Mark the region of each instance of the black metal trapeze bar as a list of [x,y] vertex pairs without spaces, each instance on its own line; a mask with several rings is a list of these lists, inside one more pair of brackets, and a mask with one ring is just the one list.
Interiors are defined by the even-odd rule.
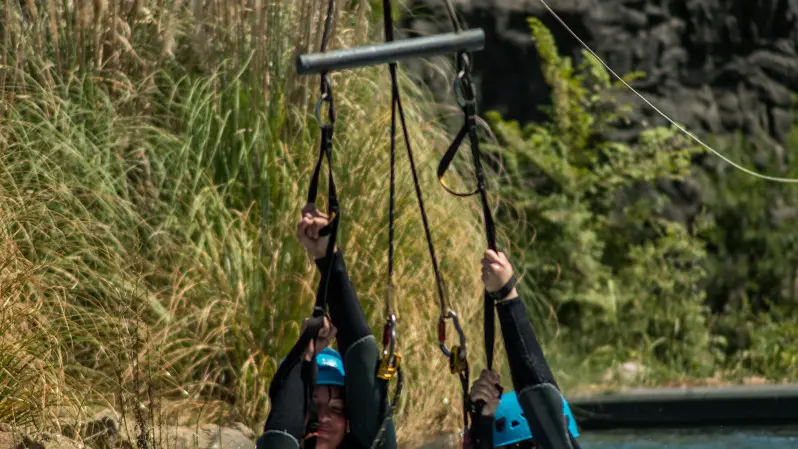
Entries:
[[297,60],[297,74],[304,75],[315,74],[397,62],[408,59],[455,53],[463,51],[468,52],[480,51],[484,48],[485,36],[483,29],[473,29],[457,33],[449,33],[426,37],[421,37],[328,52],[300,55]]

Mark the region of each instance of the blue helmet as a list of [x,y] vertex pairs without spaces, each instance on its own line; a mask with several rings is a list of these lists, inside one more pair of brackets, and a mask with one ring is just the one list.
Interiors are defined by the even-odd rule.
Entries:
[[344,386],[344,381],[345,373],[342,358],[338,352],[330,348],[324,348],[316,357],[316,363],[318,368],[317,385],[325,385]]
[[[512,391],[503,395],[496,411],[493,432],[493,437],[494,447],[497,447],[509,445],[533,438],[531,431],[517,397],[516,392]],[[563,396],[563,402],[564,414],[568,421],[568,427],[569,431],[574,438],[578,438],[579,434],[574,417],[567,402]]]

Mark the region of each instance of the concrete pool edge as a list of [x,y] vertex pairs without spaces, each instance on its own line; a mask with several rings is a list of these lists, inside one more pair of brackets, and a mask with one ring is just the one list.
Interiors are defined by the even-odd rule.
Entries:
[[777,425],[798,423],[798,384],[780,385],[711,387],[659,388],[643,388],[614,393],[569,397],[568,401],[580,427],[587,430],[595,429],[673,427],[720,425]]

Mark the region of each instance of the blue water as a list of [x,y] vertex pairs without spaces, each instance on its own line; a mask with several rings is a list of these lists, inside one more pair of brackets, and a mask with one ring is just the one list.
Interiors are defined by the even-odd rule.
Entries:
[[798,427],[782,428],[748,428],[718,427],[716,428],[684,429],[627,431],[622,430],[601,432],[595,431],[585,431],[579,439],[582,449],[667,449],[671,448],[690,449],[794,449],[798,448]]

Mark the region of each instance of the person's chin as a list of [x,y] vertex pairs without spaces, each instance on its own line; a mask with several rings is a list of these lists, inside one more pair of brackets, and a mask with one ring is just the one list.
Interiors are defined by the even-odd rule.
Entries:
[[334,444],[332,436],[330,433],[323,431],[319,431],[316,445],[316,449],[336,449]]

